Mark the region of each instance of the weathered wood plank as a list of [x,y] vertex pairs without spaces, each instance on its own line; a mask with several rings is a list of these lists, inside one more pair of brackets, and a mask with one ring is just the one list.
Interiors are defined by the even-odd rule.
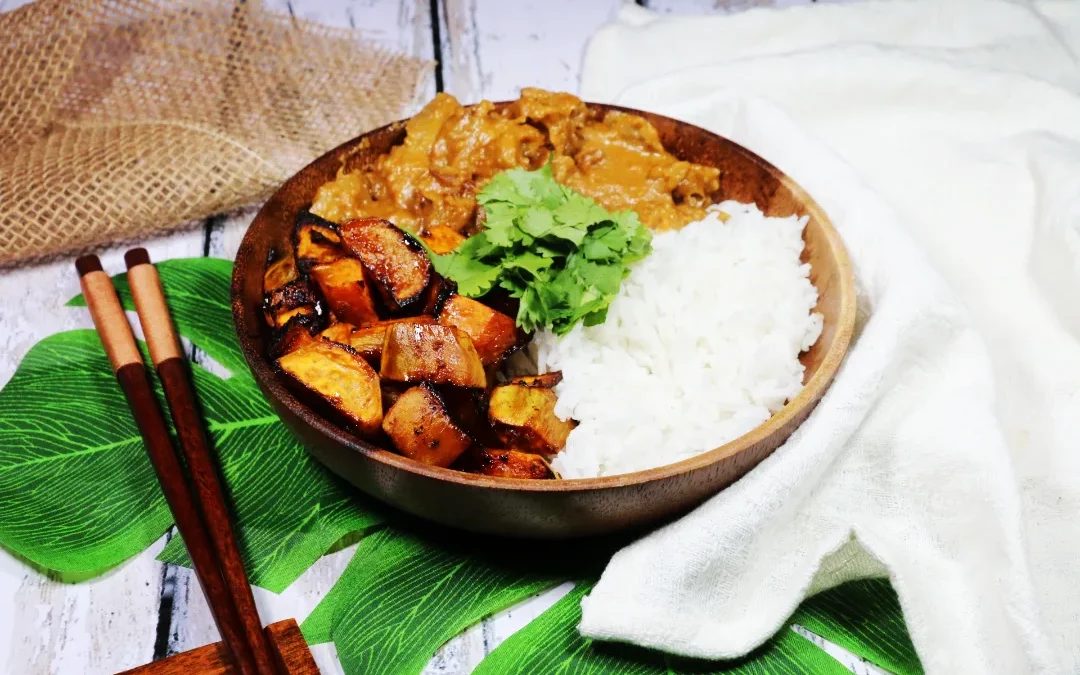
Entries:
[[[354,547],[350,547],[321,559],[280,595],[255,587],[254,594],[261,618],[265,624],[295,617],[299,622],[308,615],[334,584],[351,559]],[[208,605],[191,570],[176,567],[177,583],[177,606],[182,613],[173,615],[177,628],[174,639],[170,640],[170,653],[177,653],[199,647],[219,640]],[[324,675],[343,675],[331,645],[315,647],[313,652]]]
[[[7,382],[24,355],[36,342],[53,333],[76,328],[93,328],[89,313],[84,309],[64,308],[64,302],[81,292],[72,257],[50,263],[0,272],[0,326],[4,327],[0,335],[0,385]],[[203,233],[201,228],[187,230],[171,236],[154,239],[143,243],[155,260],[186,256],[198,256],[202,254]],[[104,269],[112,274],[125,271],[123,255],[129,246],[118,246],[99,251]]]
[[792,629],[808,639],[854,673],[854,675],[891,675],[890,673],[839,646],[832,643],[800,626],[796,626]]
[[663,13],[680,14],[700,14],[722,12],[731,13],[763,7],[771,7],[780,8],[817,2],[825,3],[832,2],[849,2],[854,0],[645,0],[641,4],[651,10]]
[[[153,654],[163,567],[153,559],[165,542],[159,541],[149,550],[102,577],[76,584],[54,581],[0,550],[0,607],[9,608],[11,625],[0,632],[0,672],[30,675],[50,675],[54,673],[111,673],[149,661]],[[53,333],[71,329],[94,327],[87,310],[63,307],[66,301],[81,291],[72,260],[66,259],[53,263],[6,271],[0,277],[0,384],[6,383],[27,351],[38,341]],[[204,232],[197,226],[184,232],[144,242],[153,259],[202,255]],[[112,273],[124,271],[123,253],[130,247],[118,246],[99,252],[104,269]],[[142,333],[135,321],[136,334]]]
[[[3,637],[7,654],[0,662],[1,672],[25,675],[51,675],[57,673],[111,673],[149,661],[152,653],[154,624],[149,620],[156,615],[160,565],[153,558],[161,548],[160,543],[109,574],[89,582],[69,584],[49,580],[36,571],[5,556],[0,565],[0,575],[22,577],[3,609],[13,617],[13,626]],[[8,594],[0,591],[0,598]]]
[[[760,7],[773,6],[784,0],[644,0],[641,4],[651,10],[663,13],[686,14],[700,14],[722,12],[735,12]],[[799,5],[810,0],[794,0]]]
[[0,12],[12,11],[17,8],[31,3],[34,0],[0,0]]
[[521,86],[536,86],[549,89],[577,92],[581,63],[588,39],[597,28],[611,19],[621,4],[621,0],[591,0],[587,2],[575,2],[571,0],[523,0],[519,2],[503,2],[499,0],[439,0],[440,48],[443,66],[442,73],[445,89],[467,103],[483,99],[496,100],[516,98]]
[[573,582],[566,582],[514,606],[494,616],[486,625],[490,625],[490,636],[487,641],[489,652],[515,632],[521,629],[548,609],[574,588]]
[[639,4],[653,11],[666,14],[704,14],[722,12],[731,13],[764,7],[771,7],[780,8],[798,5],[812,4],[812,2],[829,3],[859,1],[857,0],[642,0]]
[[[399,52],[431,59],[434,55],[431,20],[430,0],[266,0],[265,5],[272,10],[288,13],[296,17],[332,26],[355,28],[366,38]],[[417,95],[416,103],[421,105],[435,94],[435,77],[432,73],[425,87]]]

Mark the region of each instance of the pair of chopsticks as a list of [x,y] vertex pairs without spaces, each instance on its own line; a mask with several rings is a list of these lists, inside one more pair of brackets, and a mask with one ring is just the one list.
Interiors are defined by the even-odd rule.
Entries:
[[196,401],[179,340],[168,311],[158,274],[146,250],[139,247],[125,253],[129,284],[150,354],[163,388],[189,474],[185,474],[151,385],[150,376],[112,282],[95,254],[82,257],[76,261],[84,296],[115,374],[124,393],[181,536],[186,545],[220,633],[238,672],[243,675],[270,675],[277,673],[238,551],[222,489],[196,407]]

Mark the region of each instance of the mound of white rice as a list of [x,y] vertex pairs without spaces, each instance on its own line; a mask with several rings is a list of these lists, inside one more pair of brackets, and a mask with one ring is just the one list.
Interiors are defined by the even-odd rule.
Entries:
[[[668,464],[720,446],[759,425],[801,390],[804,370],[797,357],[819,338],[823,317],[812,312],[818,294],[808,278],[809,266],[800,262],[806,218],[767,218],[755,207],[728,201],[712,208],[707,217],[680,230],[654,236],[654,253],[635,265],[611,306],[605,324],[586,328],[579,325],[561,339],[548,332],[538,334],[534,342],[540,372],[562,370],[564,380],[557,387],[556,415],[580,421],[552,465],[567,479],[626,473]],[[724,223],[718,211],[731,215]]]

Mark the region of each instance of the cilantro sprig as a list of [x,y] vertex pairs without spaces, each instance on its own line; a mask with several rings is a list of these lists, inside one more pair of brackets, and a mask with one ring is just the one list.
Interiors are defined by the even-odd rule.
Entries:
[[444,255],[431,255],[436,271],[457,283],[458,292],[469,297],[481,297],[499,286],[520,300],[516,324],[528,332],[545,327],[562,336],[581,320],[587,327],[605,322],[607,311],[632,263],[651,253],[651,235],[632,211],[611,214],[591,199],[555,182],[550,163],[535,172],[517,168],[496,175],[478,194],[478,202],[485,210],[484,229],[464,241],[455,251]]

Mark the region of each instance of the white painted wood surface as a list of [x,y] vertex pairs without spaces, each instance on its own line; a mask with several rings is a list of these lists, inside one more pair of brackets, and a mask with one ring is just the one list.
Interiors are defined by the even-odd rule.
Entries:
[[[105,675],[218,640],[207,605],[189,570],[157,562],[154,558],[164,544],[165,536],[150,549],[104,577],[73,585],[51,580],[0,550],[0,675]],[[576,92],[582,55],[589,36],[611,17],[623,0],[284,0],[265,0],[274,9],[326,24],[353,27],[372,39],[397,50],[442,61],[413,106],[417,109],[441,87],[466,102],[514,98],[522,84]],[[92,327],[87,311],[62,307],[80,288],[70,260],[5,272],[0,275],[0,385],[10,378],[20,360],[34,343],[55,331]],[[424,672],[433,675],[464,675],[503,640],[535,618],[571,588],[567,583],[475,625],[441,648]],[[253,211],[214,217],[186,232],[145,242],[153,260],[207,255],[232,259]],[[302,621],[332,586],[352,556],[351,548],[323,558],[280,596],[256,588],[259,611],[266,622],[292,617]],[[647,4],[658,11],[681,13],[738,11],[764,5],[804,4],[808,0],[650,0]],[[332,644],[313,648],[323,674],[342,674]],[[882,672],[832,645],[824,646],[859,675],[872,675]],[[121,270],[123,246],[100,253],[106,270]],[[10,11],[27,0],[0,0],[0,11]]]

